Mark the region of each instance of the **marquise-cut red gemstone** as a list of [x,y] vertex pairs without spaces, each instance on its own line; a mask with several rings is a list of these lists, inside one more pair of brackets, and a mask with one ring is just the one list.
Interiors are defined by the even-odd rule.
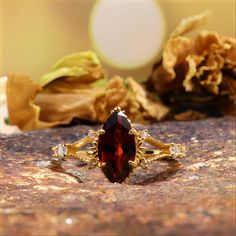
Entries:
[[134,135],[130,135],[129,132],[131,130],[131,126],[128,120],[123,112],[119,111],[114,111],[110,116],[102,127],[105,131],[105,133],[100,135],[98,141],[98,154],[100,163],[104,163],[106,165],[101,169],[105,175],[111,182],[115,182],[122,183],[128,176],[132,170],[132,168],[129,163],[129,160],[134,161],[135,157],[136,150],[135,139]]

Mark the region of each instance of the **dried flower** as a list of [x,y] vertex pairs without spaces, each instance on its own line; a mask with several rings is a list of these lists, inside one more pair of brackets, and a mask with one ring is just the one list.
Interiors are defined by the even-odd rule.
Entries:
[[201,31],[194,40],[180,35],[192,29],[201,22],[205,21],[210,14],[206,12],[199,15],[192,16],[182,21],[175,31],[172,33],[165,46],[163,54],[162,61],[156,64],[148,81],[149,86],[155,89],[160,94],[164,94],[169,93],[170,99],[175,91],[175,93],[192,92],[193,94],[212,94],[212,96],[220,96],[228,94],[228,100],[231,100],[231,104],[235,102],[236,72],[236,42],[235,38],[220,36],[217,32]]
[[104,122],[112,109],[116,106],[120,106],[125,111],[128,116],[132,121],[137,122],[146,123],[153,120],[160,120],[168,113],[169,109],[165,106],[158,100],[149,98],[147,93],[134,79],[130,78],[124,79],[120,77],[116,76],[111,79],[103,91],[100,91],[96,97],[95,104],[96,114],[98,114],[97,120],[100,122]]
[[60,124],[69,124],[75,118],[102,123],[106,120],[110,112],[115,106],[119,106],[126,111],[127,114],[132,121],[144,123],[155,120],[159,120],[165,116],[168,112],[168,108],[162,104],[159,100],[150,98],[147,93],[136,81],[131,78],[124,79],[120,77],[114,77],[109,80],[107,80],[98,59],[94,53],[73,54],[62,59],[54,66],[53,71],[45,75],[37,82],[24,75],[14,74],[8,75],[7,92],[8,105],[10,120],[11,124],[16,124],[21,130],[29,130],[38,129],[56,126]]

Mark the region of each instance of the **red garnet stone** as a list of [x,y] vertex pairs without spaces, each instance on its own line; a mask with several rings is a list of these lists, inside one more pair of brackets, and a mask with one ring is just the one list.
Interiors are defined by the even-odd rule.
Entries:
[[131,129],[130,123],[124,113],[120,111],[114,111],[110,116],[102,127],[105,131],[105,133],[99,135],[98,144],[98,154],[100,163],[105,166],[101,169],[105,175],[111,182],[115,182],[122,183],[129,175],[132,170],[132,168],[129,163],[129,160],[134,161],[135,157],[136,150],[135,139],[134,135],[130,135],[129,132]]

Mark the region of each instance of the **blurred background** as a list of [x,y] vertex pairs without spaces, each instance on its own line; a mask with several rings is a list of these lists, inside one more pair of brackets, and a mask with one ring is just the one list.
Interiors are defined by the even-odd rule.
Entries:
[[[21,72],[29,75],[36,80],[43,74],[50,70],[52,64],[60,58],[70,53],[91,49],[94,49],[102,59],[102,63],[110,75],[118,74],[122,76],[130,75],[137,79],[144,79],[149,75],[151,67],[161,54],[161,47],[164,41],[179,22],[183,18],[199,13],[206,9],[210,9],[213,13],[209,22],[201,28],[217,31],[223,35],[235,37],[235,1],[231,0],[210,0],[206,1],[188,0],[164,0],[155,1],[157,5],[155,7],[152,1],[145,0],[127,1],[110,1],[109,14],[96,14],[99,4],[109,4],[103,1],[81,0],[1,0],[1,76],[11,72]],[[101,52],[104,46],[105,40],[110,35],[117,38],[117,45],[121,41],[126,39],[132,19],[137,31],[130,33],[133,37],[145,41],[145,45],[140,45],[138,40],[138,46],[145,48],[143,55],[137,55],[137,60],[142,57],[144,61],[139,61],[134,65],[130,65],[130,68],[123,68],[117,63],[111,63],[103,57]],[[99,21],[107,23],[105,28],[100,29],[105,38],[101,39],[95,32],[100,25],[95,23]],[[113,24],[117,27],[117,24],[122,24],[119,30],[121,37],[119,38],[111,31]],[[146,11],[143,16],[132,14],[132,5],[136,6],[135,13],[142,9]],[[120,55],[125,55],[130,52],[125,49],[123,53],[120,49]],[[119,2],[120,11],[115,11],[117,2]],[[127,21],[124,34],[122,38],[123,27]],[[157,25],[156,19],[160,19],[161,25]],[[149,45],[155,45],[156,40],[158,47],[153,48]],[[148,2],[150,5],[144,8]]]

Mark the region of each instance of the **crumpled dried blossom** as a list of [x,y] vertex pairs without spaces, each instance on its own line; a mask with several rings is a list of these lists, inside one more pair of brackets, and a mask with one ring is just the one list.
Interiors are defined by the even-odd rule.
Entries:
[[188,66],[188,70],[184,82],[183,80],[183,85],[186,91],[193,91],[198,89],[198,87],[202,87],[212,94],[219,94],[220,85],[222,82],[224,68],[230,70],[228,65],[232,65],[232,70],[235,66],[236,58],[231,58],[231,55],[235,49],[236,44],[236,40],[232,38],[220,37],[217,33],[213,32],[202,31],[194,41],[195,48],[194,52],[186,57],[186,61]]
[[[205,21],[209,14],[208,13],[202,14],[190,17],[183,21],[181,23],[171,35],[164,48],[162,61],[156,64],[148,81],[148,85],[156,90],[160,94],[171,93],[181,91],[197,93],[208,93],[214,96],[229,93],[229,99],[235,99],[235,86],[231,86],[236,83],[236,39],[229,37],[220,36],[217,32],[201,31],[194,40],[180,35],[196,27],[199,22]],[[226,83],[224,82],[226,74],[231,76],[232,80],[230,81],[231,87]]]
[[110,113],[111,110],[116,106],[120,106],[124,110],[131,121],[135,122],[146,123],[149,121],[153,121],[160,120],[168,113],[169,109],[162,104],[160,100],[150,98],[147,93],[135,80],[130,77],[126,79],[116,76],[111,79],[108,83],[103,92],[97,94],[94,106],[97,114],[100,115],[96,118],[100,122],[104,122]]
[[[114,77],[109,80],[107,80],[98,60],[91,57],[91,53],[87,54],[74,54],[61,60],[54,66],[53,71],[45,75],[37,82],[24,75],[14,74],[8,75],[7,92],[8,105],[10,120],[11,124],[17,125],[21,130],[29,130],[45,128],[56,126],[62,124],[69,124],[75,118],[102,123],[106,120],[112,109],[116,106],[120,106],[132,121],[145,123],[154,120],[159,120],[165,116],[168,112],[168,108],[162,104],[159,100],[150,98],[146,92],[134,79],[130,78],[124,79],[120,77]],[[77,72],[82,70],[87,71],[80,74]],[[73,74],[75,70],[77,74]]]
[[[204,89],[214,94],[219,94],[219,86],[222,81],[222,75],[224,70],[228,70],[235,75],[236,65],[236,39],[219,36],[216,32],[201,31],[195,41],[182,36],[178,36],[169,39],[164,49],[162,63],[155,67],[149,81],[154,85],[156,90],[160,93],[171,91],[181,88],[183,86],[186,91],[197,91],[200,89]],[[181,72],[185,75],[179,76],[178,72],[178,68],[181,68]],[[176,81],[181,77],[182,84],[180,84]],[[175,84],[173,87],[173,79]]]

